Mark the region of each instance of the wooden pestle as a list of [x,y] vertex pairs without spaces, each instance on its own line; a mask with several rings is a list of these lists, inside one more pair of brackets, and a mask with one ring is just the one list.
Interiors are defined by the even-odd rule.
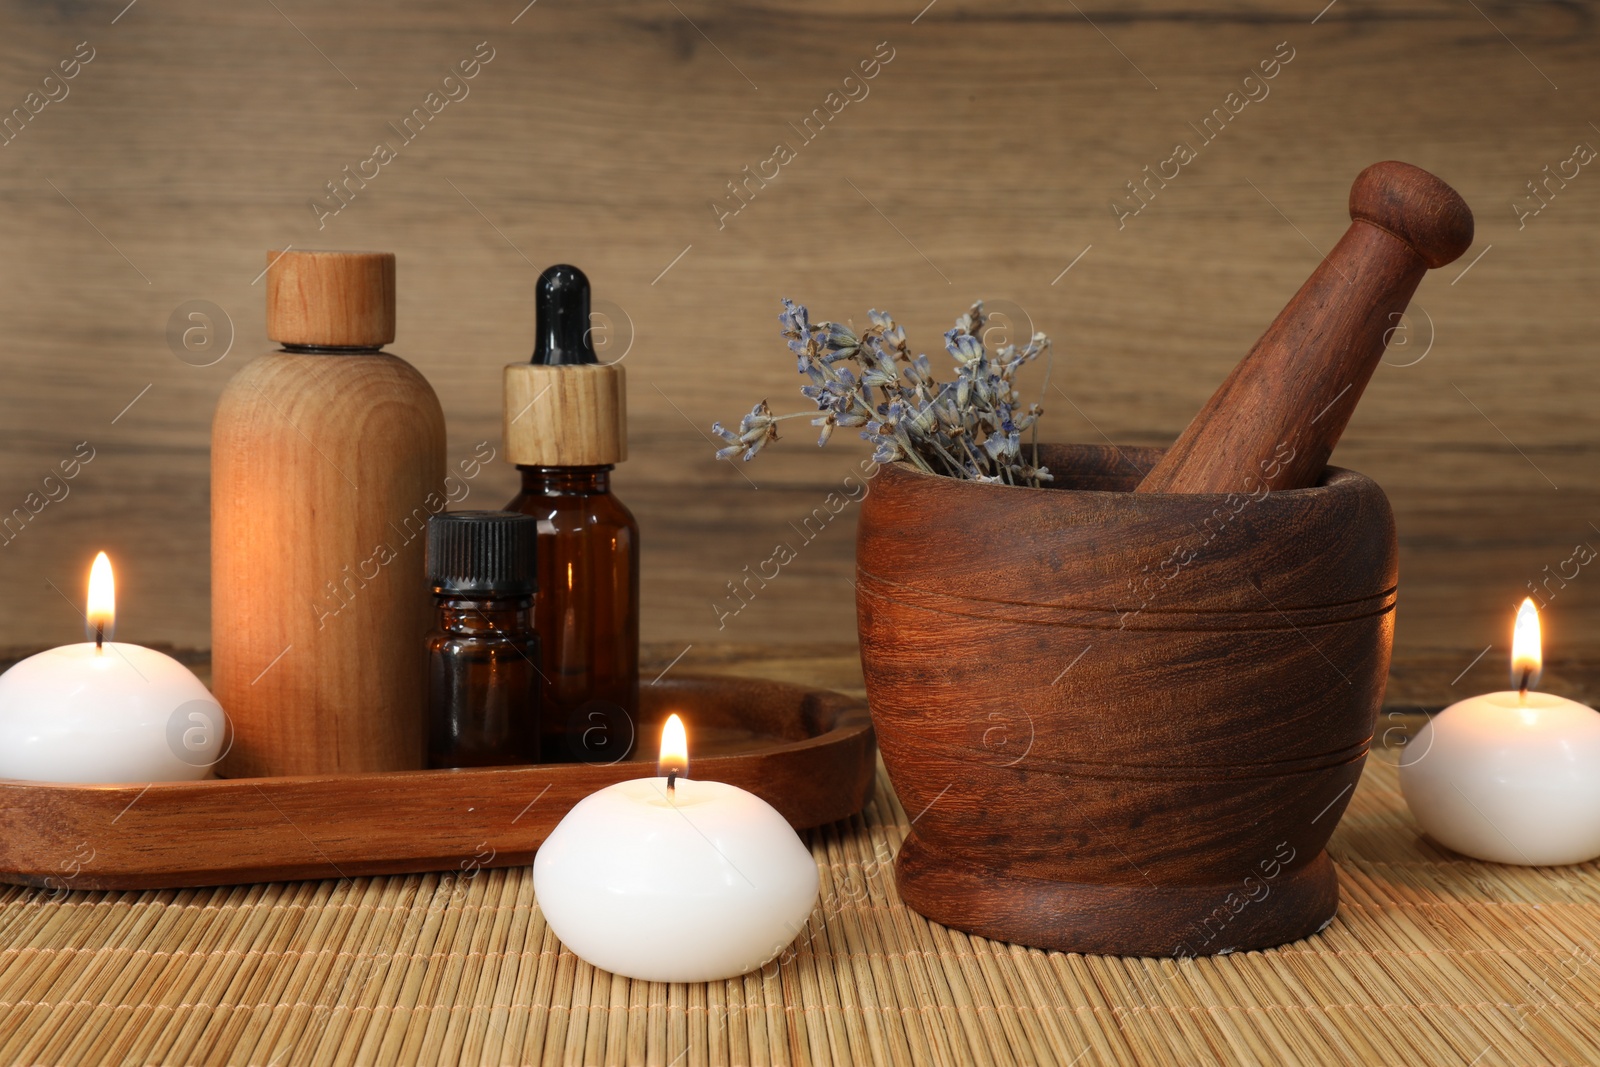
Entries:
[[1471,244],[1474,231],[1473,215],[1458,193],[1434,175],[1408,164],[1388,160],[1368,167],[1354,180],[1349,199],[1351,226],[1169,450],[1138,485],[1136,492],[1197,493],[1253,493],[1263,485],[1273,490],[1315,486],[1423,273],[1456,260]]

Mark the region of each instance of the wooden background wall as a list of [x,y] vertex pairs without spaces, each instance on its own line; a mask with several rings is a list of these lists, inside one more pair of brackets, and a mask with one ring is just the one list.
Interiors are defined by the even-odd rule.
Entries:
[[[1450,0],[1263,2],[876,0],[720,4],[699,0],[392,2],[0,2],[0,110],[10,112],[85,40],[95,56],[0,154],[0,512],[19,506],[82,440],[95,459],[0,551],[0,645],[74,640],[87,562],[103,546],[119,562],[125,639],[207,646],[207,429],[218,390],[243,363],[264,350],[261,270],[268,247],[390,248],[400,256],[400,352],[434,382],[450,420],[452,458],[498,438],[500,365],[527,355],[537,269],[562,259],[583,265],[630,342],[633,457],[616,480],[645,530],[645,639],[665,643],[853,641],[851,508],[808,545],[794,531],[863,453],[843,435],[819,454],[802,428],[746,468],[715,461],[705,431],[762,397],[798,403],[793,365],[775,334],[780,295],[810,304],[817,318],[861,318],[869,306],[890,308],[938,360],[942,332],[973,297],[999,302],[1056,339],[1046,438],[1169,442],[1344,229],[1347,186],[1366,163],[1400,157],[1445,176],[1477,211],[1478,245],[1423,284],[1401,347],[1376,377],[1335,459],[1377,477],[1398,511],[1403,549],[1399,652],[1461,661],[1505,638],[1516,598],[1600,536],[1595,295],[1600,288],[1600,175],[1587,166],[1532,217],[1527,185],[1600,138],[1595,5]],[[1294,58],[1175,181],[1121,228],[1111,203],[1244,80],[1283,41]],[[319,220],[308,205],[483,42],[495,57],[339,214]],[[894,58],[737,216],[717,218],[729,183],[766,159],[881,41]],[[1600,641],[1600,564],[1554,590],[1546,623],[1556,654],[1583,655]],[[225,310],[235,338],[225,359],[203,368],[177,358],[165,335],[174,308],[198,299]],[[796,543],[800,557],[721,629],[713,605],[781,540]],[[470,504],[496,507],[512,494],[515,472],[499,463],[475,481]]]

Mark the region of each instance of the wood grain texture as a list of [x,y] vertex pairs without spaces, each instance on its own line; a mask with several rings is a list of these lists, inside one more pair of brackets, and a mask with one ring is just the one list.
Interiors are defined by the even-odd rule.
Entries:
[[[607,784],[654,774],[655,744],[643,743],[636,759],[608,764],[564,764],[401,773],[230,779],[142,786],[77,786],[0,781],[0,881],[39,885],[59,871],[59,858],[87,837],[106,841],[83,888],[162,888],[522,865],[530,862],[539,844],[575,803]],[[741,786],[770,802],[799,830],[843,819],[859,811],[871,788],[876,763],[872,728],[862,701],[822,690],[757,680],[683,676],[645,689],[638,731],[656,739],[668,714],[679,711],[690,724],[691,775]]]
[[[873,0],[694,2],[540,3],[482,3],[213,5],[187,0],[111,4],[0,5],[0,106],[8,111],[84,39],[99,53],[0,155],[0,518],[25,510],[0,552],[1,617],[0,643],[33,645],[77,639],[83,578],[97,549],[113,554],[124,598],[118,637],[195,649],[209,644],[207,455],[210,419],[222,386],[264,343],[262,251],[269,248],[383,248],[400,256],[396,352],[420,368],[443,399],[455,464],[485,441],[501,452],[502,368],[531,350],[534,283],[545,264],[572,261],[587,270],[629,375],[631,454],[615,484],[643,526],[643,634],[693,670],[713,645],[853,643],[855,501],[832,516],[825,502],[864,455],[845,433],[820,451],[799,419],[751,465],[714,461],[708,428],[768,396],[776,410],[803,410],[793,361],[776,334],[780,295],[806,302],[818,318],[861,320],[870,306],[890,309],[938,366],[941,334],[973,298],[1009,302],[1055,342],[1042,439],[1168,446],[1350,224],[1342,206],[1353,175],[1375,159],[1405,159],[1445,177],[1477,211],[1477,247],[1425,280],[1332,460],[1382,484],[1396,511],[1405,586],[1395,631],[1399,661],[1430,664],[1417,686],[1441,691],[1491,642],[1481,669],[1505,654],[1507,613],[1600,524],[1600,421],[1595,420],[1593,292],[1600,291],[1600,184],[1589,166],[1574,179],[1550,179],[1600,120],[1600,23],[1591,4],[1338,1],[1080,4],[944,1]],[[306,203],[362,161],[483,40],[496,58],[321,229]],[[1600,633],[1600,582],[1588,566],[1545,610],[1551,655],[1581,659]],[[165,332],[175,307],[202,298],[232,319],[232,352],[177,358]],[[1285,40],[1296,57],[1207,145],[1191,130]],[[809,143],[792,132],[885,39],[896,57]],[[1123,228],[1111,208],[1182,139],[1201,153]],[[798,154],[721,229],[710,205],[771,156],[781,138]],[[498,455],[456,506],[499,507],[516,492],[516,471]],[[798,554],[733,617],[728,584],[758,571],[782,542]],[[83,440],[97,457],[48,504],[42,480]]]
[[602,364],[536,365],[528,363],[507,364],[504,373],[505,397],[502,437],[506,458],[513,464],[551,467],[615,465],[627,459],[627,393],[624,367]]
[[1137,486],[1135,492],[1254,493],[1263,485],[1274,491],[1315,486],[1426,271],[1453,262],[1472,244],[1473,216],[1461,197],[1440,179],[1408,164],[1390,161],[1371,165],[1358,176],[1349,194],[1350,228],[1174,443]]
[[267,304],[267,337],[281,344],[339,347],[378,347],[393,342],[395,335],[396,263],[393,253],[275,250],[267,253],[266,282]]
[[415,367],[386,354],[301,354],[275,351],[250,363],[231,381],[218,405],[211,456],[213,690],[232,724],[235,740],[220,770],[229,777],[405,770],[423,767],[427,635],[435,612],[424,566],[427,519],[447,507],[444,473],[445,427],[438,400]]
[[1203,951],[1264,947],[1307,936],[1331,919],[1338,895],[1323,850],[1361,772],[1389,667],[1396,588],[1395,530],[1388,503],[1374,482],[1333,468],[1320,486],[1263,495],[1130,493],[1159,453],[1099,446],[1044,447],[1039,451],[1060,487],[1036,491],[938,478],[892,464],[864,506],[858,542],[858,609],[864,679],[885,764],[906,809],[921,812],[897,866],[899,892],[910,906],[939,921],[988,936],[1064,951],[1180,956],[1219,898],[1237,889],[1262,895],[1251,921]]

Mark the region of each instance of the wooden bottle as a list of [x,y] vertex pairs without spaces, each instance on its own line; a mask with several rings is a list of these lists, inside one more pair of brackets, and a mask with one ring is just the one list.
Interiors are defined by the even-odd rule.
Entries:
[[233,742],[220,770],[228,777],[404,770],[423,766],[426,652],[424,642],[432,616],[423,563],[427,518],[444,509],[445,426],[438,399],[418,370],[379,349],[395,337],[395,257],[390,253],[287,252],[269,254],[267,333],[284,347],[247,364],[225,388],[214,418],[212,448],[212,625],[214,690],[234,729]]
[[1259,491],[1315,486],[1412,295],[1426,270],[1451,263],[1472,244],[1473,216],[1462,198],[1440,179],[1410,164],[1390,161],[1371,165],[1358,176],[1349,195],[1350,228],[1178,439],[1138,485],[1137,492],[1250,494]]

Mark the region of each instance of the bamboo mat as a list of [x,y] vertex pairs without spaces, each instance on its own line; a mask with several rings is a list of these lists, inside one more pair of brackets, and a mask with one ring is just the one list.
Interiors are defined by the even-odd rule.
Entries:
[[73,892],[52,903],[45,891],[8,887],[0,897],[0,1063],[329,1064],[963,1064],[1426,1063],[1487,1065],[1600,1062],[1600,881],[1595,867],[1524,869],[1468,862],[1419,841],[1398,794],[1392,753],[1376,752],[1332,845],[1343,889],[1339,917],[1323,935],[1278,950],[1177,963],[1047,953],[975,938],[927,922],[898,903],[890,863],[908,822],[885,777],[861,817],[807,835],[822,872],[822,898],[792,956],[766,973],[722,983],[686,986],[632,982],[597,971],[561,949],[541,920],[527,869],[161,892]]

